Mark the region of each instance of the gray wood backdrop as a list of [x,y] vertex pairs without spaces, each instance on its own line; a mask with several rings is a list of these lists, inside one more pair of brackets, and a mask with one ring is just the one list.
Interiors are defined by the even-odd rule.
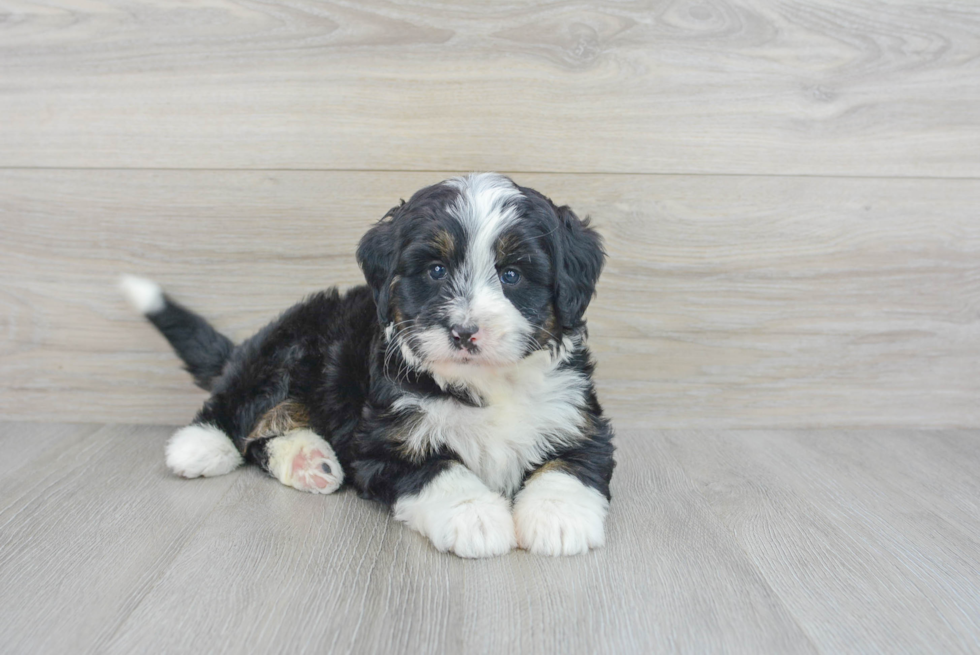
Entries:
[[980,5],[972,1],[598,2],[357,2],[27,2],[0,0],[0,419],[177,424],[189,420],[201,399],[161,338],[129,311],[114,288],[118,273],[148,275],[238,339],[317,287],[360,282],[352,250],[366,227],[413,190],[458,172],[501,170],[592,217],[607,238],[610,260],[589,315],[603,399],[620,425],[695,428],[858,426],[978,427],[980,419]]

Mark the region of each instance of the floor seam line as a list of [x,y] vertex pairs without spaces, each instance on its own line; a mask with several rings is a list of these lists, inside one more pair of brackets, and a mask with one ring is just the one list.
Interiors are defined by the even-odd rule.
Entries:
[[176,550],[168,563],[160,569],[159,573],[147,587],[145,591],[129,611],[119,621],[113,632],[104,639],[93,644],[90,652],[104,652],[116,638],[121,630],[128,622],[136,611],[172,568],[174,563],[180,554],[185,551],[192,538],[199,533],[206,521],[215,513],[222,502],[238,484],[237,480],[231,484],[216,500],[211,510],[206,513],[188,533],[184,541]]
[[670,457],[677,466],[679,470],[683,472],[691,489],[701,500],[708,511],[731,538],[738,550],[752,566],[759,579],[778,601],[806,639],[811,645],[817,654],[826,652],[819,647],[810,633],[804,626],[800,619],[782,595],[774,588],[757,563],[755,558],[747,551],[735,531],[731,529],[717,513],[712,505],[693,481],[678,458],[671,451],[665,451],[666,455]]
[[[633,171],[565,171],[497,169],[499,173],[521,175],[653,177],[707,177],[767,178],[905,180],[964,181],[980,181],[980,175],[898,175],[807,173],[781,173],[777,172],[757,173],[723,172],[679,172],[661,171],[655,172]],[[167,166],[128,167],[120,166],[0,166],[0,171],[121,171],[137,172],[148,171],[193,172],[309,172],[338,173],[443,174],[450,175],[459,174],[463,169],[445,168],[400,169],[368,168],[298,167],[191,167]]]

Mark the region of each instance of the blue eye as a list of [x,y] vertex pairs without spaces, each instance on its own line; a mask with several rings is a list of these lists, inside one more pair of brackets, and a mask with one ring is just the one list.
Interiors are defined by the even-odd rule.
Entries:
[[499,277],[502,283],[512,285],[517,283],[521,279],[521,275],[516,269],[509,268],[501,272]]
[[447,270],[445,266],[437,263],[430,266],[429,269],[429,276],[434,280],[440,280],[444,278],[447,274]]

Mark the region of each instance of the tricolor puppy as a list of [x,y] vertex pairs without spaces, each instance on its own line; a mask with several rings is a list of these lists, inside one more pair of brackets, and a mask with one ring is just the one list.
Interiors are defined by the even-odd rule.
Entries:
[[493,173],[456,178],[421,190],[386,215],[362,238],[356,255],[369,284],[341,293],[334,289],[316,293],[238,346],[145,279],[126,277],[122,284],[126,295],[167,338],[199,386],[212,393],[190,426],[177,431],[166,446],[167,466],[183,477],[222,475],[251,460],[285,485],[313,493],[331,493],[348,482],[363,496],[390,505],[396,518],[428,537],[437,549],[466,557],[498,556],[517,546],[538,554],[571,556],[602,545],[613,463],[612,429],[595,396],[584,318],[605,258],[599,235],[566,207],[558,207],[541,194]]

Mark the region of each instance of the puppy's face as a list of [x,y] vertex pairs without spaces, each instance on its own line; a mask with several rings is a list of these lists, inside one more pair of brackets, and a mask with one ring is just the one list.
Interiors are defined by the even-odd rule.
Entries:
[[538,192],[516,186],[510,179],[492,173],[456,178],[418,191],[407,203],[393,209],[361,241],[357,256],[377,300],[379,317],[390,343],[400,348],[410,363],[427,368],[447,364],[499,366],[515,363],[537,350],[559,343],[564,333],[581,325],[583,314],[593,294],[604,258],[599,235],[565,207],[558,208]]

